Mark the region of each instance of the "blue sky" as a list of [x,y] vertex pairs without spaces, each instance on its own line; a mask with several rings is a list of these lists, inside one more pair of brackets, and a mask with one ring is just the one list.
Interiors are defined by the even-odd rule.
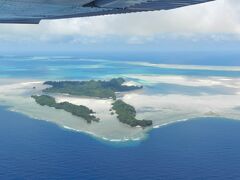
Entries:
[[188,51],[239,51],[240,43],[240,4],[239,0],[216,0],[216,1],[208,3],[167,11],[128,14],[126,15],[114,15],[95,17],[60,20],[42,21],[40,25],[0,25],[0,51],[5,54],[29,52],[69,52],[89,52],[110,51],[114,52],[129,51],[136,51],[140,52],[147,51]]

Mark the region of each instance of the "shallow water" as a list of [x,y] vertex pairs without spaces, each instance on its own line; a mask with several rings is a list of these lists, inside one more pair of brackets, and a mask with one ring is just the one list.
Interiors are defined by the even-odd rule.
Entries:
[[106,179],[114,179],[118,180],[123,179],[185,179],[240,179],[240,174],[239,170],[240,162],[240,154],[239,135],[240,122],[236,121],[217,118],[196,119],[191,121],[183,122],[170,125],[154,130],[150,133],[148,138],[141,142],[115,144],[98,141],[86,135],[62,129],[53,124],[42,121],[36,121],[22,115],[12,112],[7,111],[2,108],[0,110],[1,117],[0,120],[0,140],[1,144],[0,153],[0,178],[3,179]]
[[[209,76],[217,76],[240,77],[240,71],[231,71],[234,69],[238,69],[240,65],[237,60],[239,56],[237,55],[234,57],[227,55],[220,57],[217,52],[215,55],[219,59],[215,59],[214,55],[210,61],[211,56],[207,54],[203,57],[198,54],[189,54],[185,53],[180,56],[172,57],[172,52],[158,57],[158,59],[154,61],[149,58],[145,58],[148,60],[141,60],[136,59],[131,61],[126,61],[127,56],[119,59],[106,58],[98,59],[82,58],[78,56],[44,56],[40,57],[36,56],[0,56],[0,77],[5,78],[23,78],[42,79],[44,80],[49,79],[53,80],[66,79],[83,79],[102,78],[108,76],[123,76],[126,74],[138,74],[171,75],[200,76],[204,77]],[[185,68],[179,69],[179,65],[172,65],[170,69],[169,66],[162,67],[161,63],[164,64],[168,63],[175,64],[193,64],[198,63],[209,66],[210,65],[215,66],[221,64],[223,66],[213,71],[205,66],[202,68],[189,68],[189,66]],[[231,66],[223,67],[227,62],[231,63],[227,65],[234,65],[233,69]]]
[[[102,120],[100,123],[95,123],[90,126],[81,119],[72,116],[65,112],[46,107],[40,107],[30,98],[31,94],[38,94],[43,87],[39,84],[30,83],[37,81],[69,79],[71,80],[80,79],[107,79],[121,76],[131,83],[136,83],[144,86],[143,90],[120,94],[119,97],[136,108],[138,119],[148,119],[153,120],[154,128],[181,120],[199,117],[222,117],[234,119],[240,119],[240,113],[239,109],[240,105],[240,66],[217,66],[213,64],[207,65],[200,65],[162,64],[156,62],[125,61],[101,59],[87,59],[76,57],[63,57],[45,56],[41,57],[31,56],[22,57],[18,56],[2,56],[0,59],[1,63],[0,70],[0,100],[1,104],[10,106],[12,110],[25,114],[36,119],[40,119],[52,122],[66,128],[83,132],[102,138],[116,141],[123,140],[136,140],[143,139],[148,131],[137,128],[131,128],[119,122],[116,117],[110,115],[109,112],[111,102],[104,101],[97,103],[97,100],[77,99],[66,97],[67,99],[80,105],[88,106],[93,109]],[[10,85],[6,84],[8,81],[16,84]],[[60,99],[65,99],[61,96]],[[20,81],[25,83],[18,83]]]
[[[174,54],[162,55],[154,61],[147,62],[98,59],[85,59],[77,57],[31,56],[0,56],[0,103],[11,106],[11,110],[16,110],[21,113],[7,111],[6,108],[0,107],[0,179],[105,179],[113,180],[128,179],[200,179],[216,179],[220,180],[231,179],[240,179],[240,147],[239,143],[240,135],[240,122],[232,119],[240,119],[240,77],[239,66],[233,67],[209,67],[209,65],[240,65],[233,60],[239,56],[223,56],[206,54],[204,58]],[[114,130],[107,133],[113,139],[121,135],[116,130],[120,128],[124,135],[131,132],[135,139],[142,138],[143,141],[111,142],[71,130],[75,127],[84,128],[85,132],[92,133],[82,119],[76,119],[62,111],[57,112],[53,109],[36,105],[28,96],[32,93],[36,93],[32,88],[32,83],[27,89],[18,83],[42,80],[77,79],[102,79],[123,76],[128,80],[145,85],[143,91],[119,96],[130,104],[134,105],[138,113],[138,118],[154,119],[154,127],[161,127],[146,133],[137,131],[123,125],[116,121]],[[95,126],[99,135],[105,135],[107,127],[101,126]],[[215,118],[199,118],[192,120],[179,122],[179,121],[201,116],[215,116]],[[197,62],[203,66],[186,66],[183,64],[196,64]],[[5,86],[14,83],[18,84],[13,89]],[[161,65],[166,63],[175,64],[182,64],[185,66],[173,65]],[[30,117],[49,121],[39,121]],[[217,116],[227,117],[231,119],[225,119]],[[209,61],[210,57],[217,60]],[[62,127],[68,124],[67,129]],[[182,57],[182,61],[177,59]]]

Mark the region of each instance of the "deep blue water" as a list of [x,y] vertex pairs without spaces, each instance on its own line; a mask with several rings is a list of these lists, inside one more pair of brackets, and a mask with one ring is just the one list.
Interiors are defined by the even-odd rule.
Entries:
[[233,179],[240,179],[240,132],[240,122],[231,120],[221,119],[198,119],[191,121],[178,123],[163,127],[152,131],[147,139],[140,143],[127,144],[123,145],[114,145],[98,141],[86,135],[65,130],[53,124],[42,121],[33,120],[25,116],[12,112],[0,108],[0,179],[85,179],[83,180],[94,179],[114,180],[123,179],[136,179],[140,180],[144,179],[216,179],[220,180]]
[[[126,180],[165,179],[201,179],[216,179],[220,180],[231,179],[240,179],[240,122],[236,121],[217,118],[207,118],[173,124],[151,131],[148,138],[144,141],[119,144],[113,144],[95,139],[85,134],[68,131],[53,124],[47,122],[34,120],[23,115],[8,111],[0,107],[0,180],[17,179],[69,179],[73,180],[78,179],[82,180],[94,179],[115,180],[122,179]],[[128,64],[127,61],[147,61],[153,63],[184,64],[215,65],[240,65],[238,60],[239,54],[209,53],[196,54],[192,53],[174,53],[160,54],[154,57],[141,54],[125,55],[119,57],[102,55],[97,57],[102,59],[94,59],[88,53],[85,58],[65,56],[60,57],[52,56],[35,57],[27,56],[0,56],[0,77],[15,78],[52,79],[82,79],[103,78],[107,76],[116,76],[130,74],[182,75],[197,76],[219,76],[240,77],[240,71],[217,71],[201,70],[171,69]],[[232,94],[231,89],[215,87],[194,87],[166,84],[162,83],[146,89],[149,93],[182,94],[199,95],[203,93],[214,94]],[[116,59],[111,61],[107,59]]]

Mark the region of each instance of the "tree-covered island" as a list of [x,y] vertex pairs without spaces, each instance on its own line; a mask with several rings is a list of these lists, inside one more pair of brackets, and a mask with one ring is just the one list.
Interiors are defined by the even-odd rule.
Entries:
[[79,105],[75,105],[68,102],[64,102],[58,103],[56,102],[55,98],[52,97],[47,95],[42,95],[38,96],[34,95],[31,97],[34,98],[36,102],[37,103],[42,106],[46,106],[53,107],[57,109],[61,109],[66,111],[72,114],[72,115],[80,117],[87,121],[88,123],[92,123],[90,122],[94,121],[98,122],[100,120],[91,114],[94,114],[93,110],[92,110],[85,106]]
[[[71,95],[80,96],[84,96],[102,98],[111,98],[116,101],[112,102],[112,107],[110,110],[111,115],[114,115],[113,109],[114,110],[120,122],[130,125],[132,127],[140,126],[143,128],[153,125],[151,120],[140,120],[136,119],[136,111],[134,107],[128,104],[121,100],[116,100],[116,92],[122,92],[140,89],[143,87],[141,86],[128,86],[124,85],[125,80],[122,78],[115,78],[108,81],[95,80],[85,81],[47,81],[43,84],[52,86],[51,87],[44,89],[43,92],[48,94],[53,93],[63,93]],[[76,116],[80,117],[84,119],[89,123],[93,121],[97,122],[101,119],[94,117],[94,111],[85,106],[72,104],[68,102],[64,102],[58,103],[56,102],[55,98],[49,95],[42,95],[38,96],[34,95],[31,97],[34,98],[37,103],[43,106],[53,107],[57,109],[61,109],[66,111]]]
[[134,107],[126,103],[121,100],[117,100],[111,105],[113,105],[112,109],[115,110],[115,111],[120,122],[130,125],[132,127],[140,126],[144,128],[152,125],[152,121],[150,120],[137,120],[136,117],[136,111]]
[[51,87],[45,89],[43,92],[48,93],[65,93],[71,95],[81,96],[85,96],[101,98],[111,98],[115,100],[116,98],[116,92],[123,92],[135,90],[140,89],[143,87],[141,86],[128,86],[124,85],[125,80],[122,78],[114,78],[108,81],[97,80],[83,81],[47,81],[43,83],[46,85],[50,85]]

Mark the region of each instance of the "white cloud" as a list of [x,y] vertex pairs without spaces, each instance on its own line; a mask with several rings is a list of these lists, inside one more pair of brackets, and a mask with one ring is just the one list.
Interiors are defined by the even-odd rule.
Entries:
[[204,4],[198,5],[167,11],[150,12],[129,14],[125,15],[115,15],[95,17],[60,20],[42,21],[40,25],[0,25],[0,40],[7,40],[12,39],[21,41],[24,40],[37,40],[44,41],[53,40],[66,37],[80,37],[82,36],[98,38],[103,38],[107,36],[125,36],[129,39],[129,43],[141,43],[141,40],[137,37],[143,37],[146,39],[156,36],[160,36],[166,33],[168,34],[186,36],[191,36],[197,34],[211,34],[211,36],[217,39],[216,35],[212,36],[214,34],[221,34],[221,39],[223,34],[229,34],[239,36],[240,34],[240,0],[216,0],[216,1]]

